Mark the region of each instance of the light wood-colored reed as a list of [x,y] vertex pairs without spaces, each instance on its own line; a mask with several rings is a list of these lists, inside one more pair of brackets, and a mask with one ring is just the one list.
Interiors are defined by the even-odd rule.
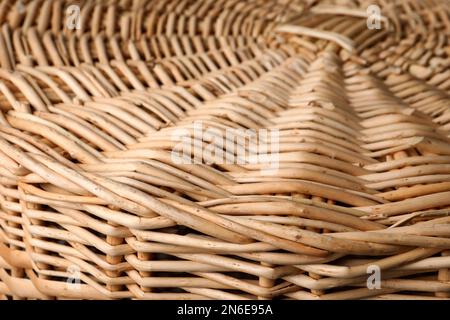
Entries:
[[[61,0],[0,1],[0,299],[19,299],[450,299],[450,8],[446,0],[345,1],[267,0],[152,0],[76,1],[80,8],[80,29],[67,29],[67,8],[76,2]],[[175,164],[171,156],[174,132],[183,129],[195,139],[193,122],[224,134],[227,129],[279,129],[278,171],[266,173],[267,162],[208,164],[208,158],[197,164]],[[376,3],[381,9],[381,29],[367,27],[367,6]],[[381,289],[367,288],[368,270],[375,264],[381,271]],[[192,154],[206,146],[204,141],[196,141]],[[79,284],[71,284],[74,277],[79,277]]]

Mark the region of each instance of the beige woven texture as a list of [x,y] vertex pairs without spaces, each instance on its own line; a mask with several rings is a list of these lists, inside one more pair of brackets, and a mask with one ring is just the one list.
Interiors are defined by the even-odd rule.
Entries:
[[[244,0],[63,1],[57,0],[15,1],[2,0],[0,10],[0,299],[21,299],[443,299],[450,298],[450,6],[447,0],[352,1]],[[194,138],[193,123],[223,134],[228,129],[279,130],[278,170],[266,173],[267,162],[237,163],[174,163],[172,156],[174,133],[182,129]],[[208,143],[197,139],[192,155]],[[379,273],[382,280],[378,283],[368,278]],[[379,8],[380,18],[371,10]]]

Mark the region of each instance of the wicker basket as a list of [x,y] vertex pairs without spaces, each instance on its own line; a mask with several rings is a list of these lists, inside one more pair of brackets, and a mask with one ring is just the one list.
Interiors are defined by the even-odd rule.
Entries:
[[[449,299],[450,290],[450,7],[447,0],[420,0],[375,1],[237,0],[139,0],[95,1],[36,0],[30,1],[1,1],[0,8],[0,299],[361,299]],[[191,164],[173,162],[174,134],[182,130],[194,142],[189,159],[206,146],[195,134],[194,124],[204,124],[199,133],[225,133],[229,129],[278,132],[277,148],[263,141],[277,159],[278,170],[267,172],[268,161],[219,163],[204,158]],[[209,144],[228,152],[218,141]]]

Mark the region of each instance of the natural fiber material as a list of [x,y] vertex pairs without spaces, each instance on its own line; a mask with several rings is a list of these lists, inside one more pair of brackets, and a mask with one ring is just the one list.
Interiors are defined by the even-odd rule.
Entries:
[[[1,1],[0,8],[0,298],[56,299],[61,298],[102,299],[348,299],[371,298],[385,299],[450,298],[450,9],[447,0],[352,1],[230,0],[79,1],[39,0],[31,1]],[[208,145],[229,153],[219,141],[199,141],[194,125],[201,123],[200,133],[214,132],[225,135],[227,128],[278,131],[279,137],[277,148],[265,141],[265,146],[276,155],[278,170],[264,171],[270,164],[267,159],[249,163],[216,163],[207,157],[190,164],[173,162],[174,135],[181,130],[194,141],[189,159]],[[69,6],[80,6],[79,29],[68,28]],[[380,288],[368,287],[368,277],[376,270],[381,274]],[[372,28],[371,4],[380,7],[379,28]]]

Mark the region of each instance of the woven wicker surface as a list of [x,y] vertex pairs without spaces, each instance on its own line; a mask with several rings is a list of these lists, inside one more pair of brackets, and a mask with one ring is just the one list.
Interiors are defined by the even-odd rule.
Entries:
[[[70,1],[40,0],[32,1],[1,1],[0,6],[0,298],[56,299],[61,298],[105,299],[111,298],[162,299],[444,299],[450,297],[450,6],[447,0],[360,1],[238,0]],[[205,147],[205,142],[196,140],[194,123],[202,123],[201,132],[225,133],[228,128],[279,131],[276,172],[265,172],[268,163],[210,163],[208,157],[192,165],[173,162],[174,133],[184,130],[195,142],[190,157]],[[367,8],[374,3],[382,10],[381,29],[368,28]],[[76,3],[80,9],[80,29],[67,28],[67,8]],[[366,283],[374,267],[381,271],[381,289],[370,289]],[[216,149],[224,146],[213,140]]]

